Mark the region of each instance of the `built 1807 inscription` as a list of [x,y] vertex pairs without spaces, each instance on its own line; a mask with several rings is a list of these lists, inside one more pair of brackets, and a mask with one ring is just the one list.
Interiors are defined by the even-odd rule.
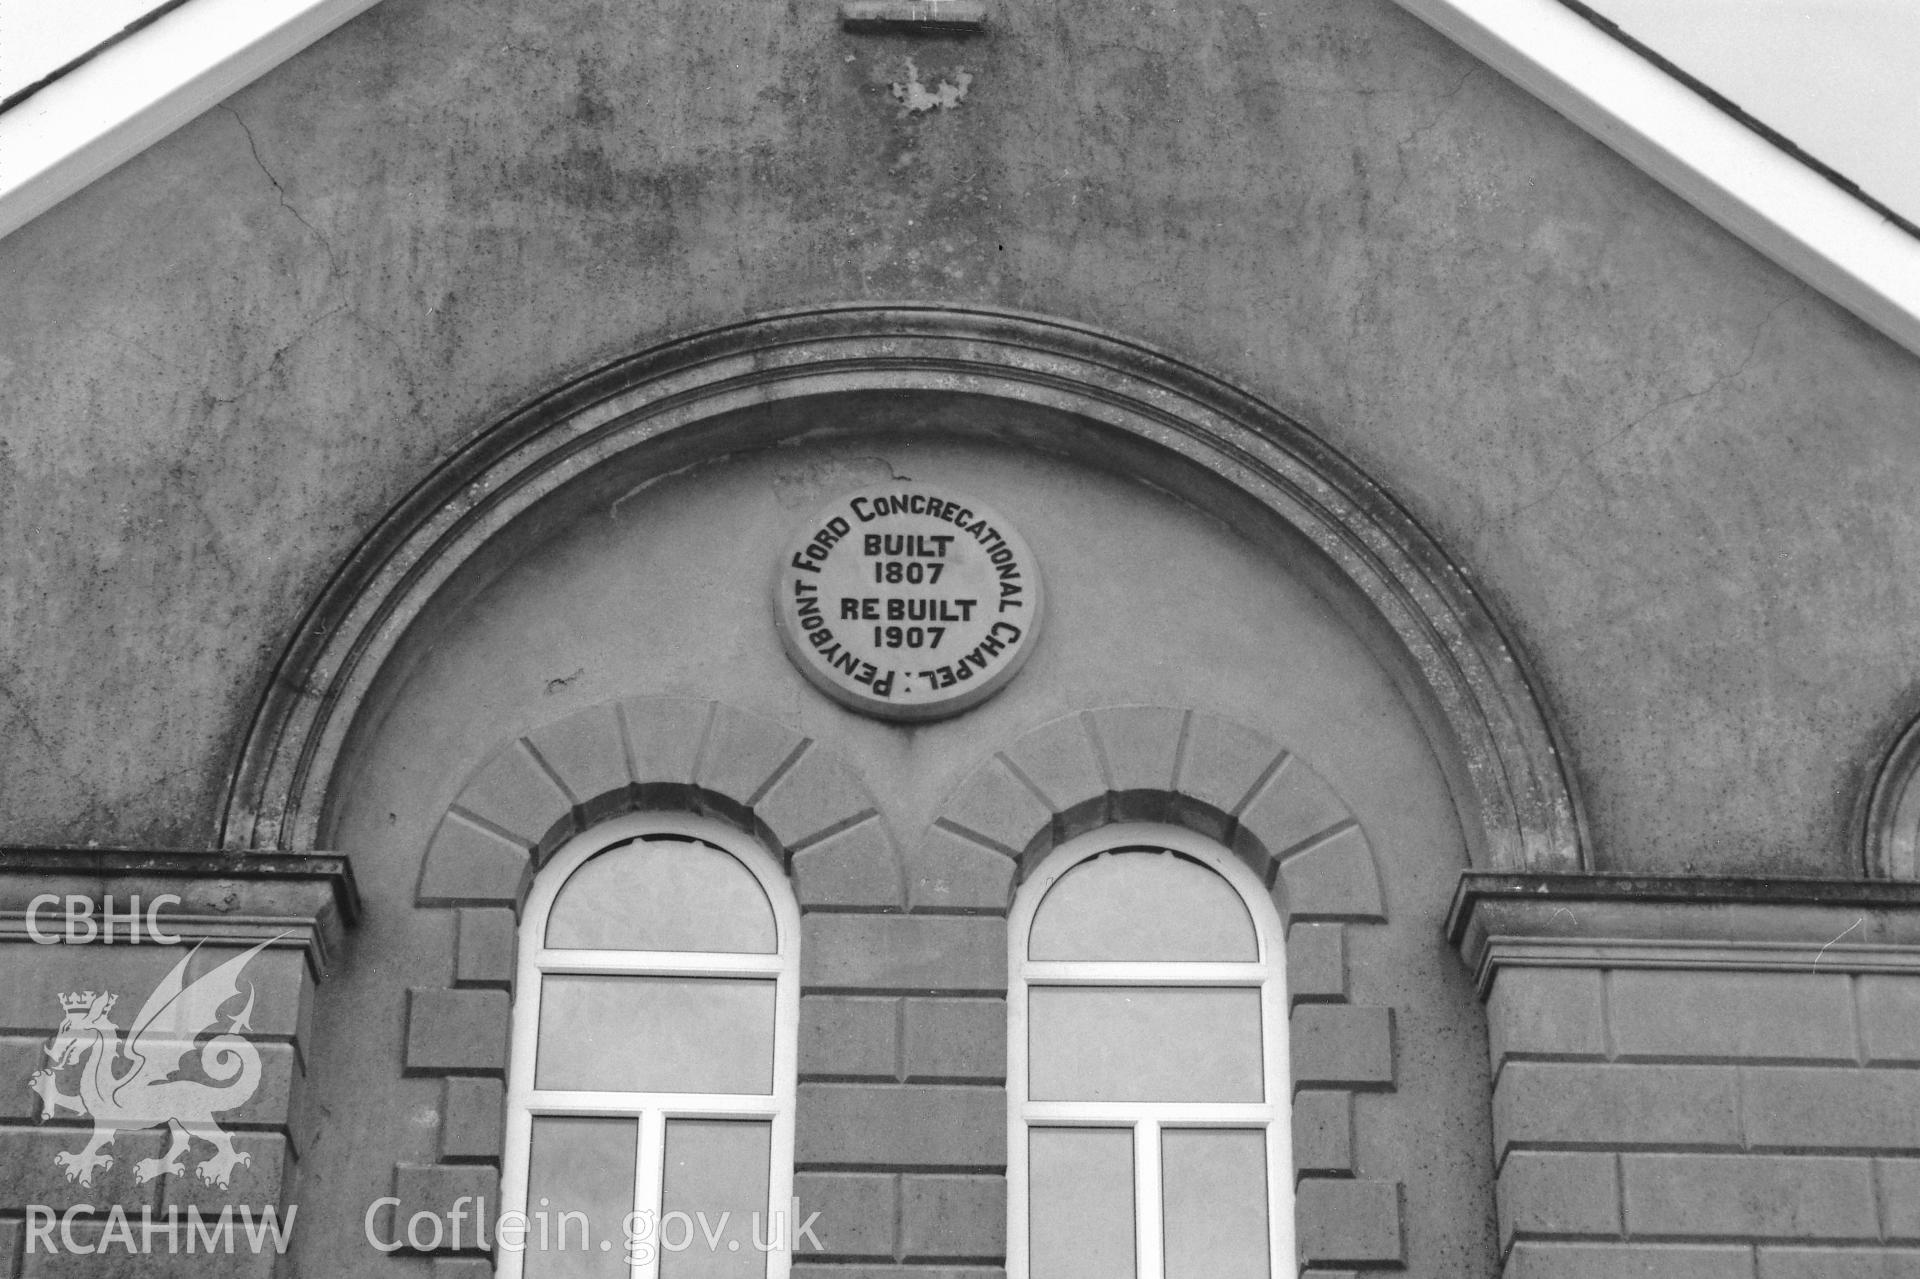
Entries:
[[917,721],[951,715],[982,702],[1013,678],[1037,640],[1042,607],[1042,584],[1032,552],[1006,519],[971,497],[932,486],[885,486],[843,496],[810,521],[783,553],[777,578],[776,610],[785,651],[808,679],[834,699],[857,711],[887,719]]

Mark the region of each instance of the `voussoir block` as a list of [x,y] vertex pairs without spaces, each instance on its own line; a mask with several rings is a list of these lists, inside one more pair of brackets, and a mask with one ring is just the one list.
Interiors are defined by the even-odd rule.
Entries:
[[517,738],[492,756],[467,783],[456,801],[455,807],[531,845],[538,843],[554,824],[568,816],[574,801]]
[[1401,1262],[1404,1258],[1399,1185],[1395,1182],[1308,1178],[1301,1181],[1296,1193],[1297,1238],[1300,1255],[1304,1261],[1336,1264],[1376,1264]]
[[1035,788],[1040,791],[1054,812],[1063,812],[1102,797],[1107,786],[1094,743],[1087,733],[1085,721],[1079,714],[1067,714],[1025,734],[1002,755]]
[[1350,826],[1290,856],[1280,865],[1279,878],[1285,910],[1290,921],[1329,919],[1369,922],[1383,922],[1386,913],[1380,880],[1369,843],[1359,826]]
[[547,766],[552,770],[578,805],[599,797],[623,792],[631,782],[616,707],[609,702],[577,712],[529,734],[527,740]]
[[1012,774],[997,758],[986,761],[967,778],[958,792],[943,810],[939,821],[962,830],[1018,859],[1035,839],[1049,831],[1054,813],[1032,790]]
[[755,814],[783,849],[799,850],[842,828],[848,827],[876,811],[875,801],[849,767],[822,748],[811,746],[783,773],[755,807]]
[[781,723],[722,704],[717,703],[695,780],[696,784],[752,809],[806,743],[806,739]]

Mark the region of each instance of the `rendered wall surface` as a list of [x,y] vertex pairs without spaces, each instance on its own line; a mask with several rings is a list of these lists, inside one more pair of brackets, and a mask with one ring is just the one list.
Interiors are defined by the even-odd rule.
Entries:
[[[1914,708],[1920,367],[1384,0],[1248,5],[998,5],[976,38],[848,34],[825,3],[388,0],[0,245],[0,843],[212,848],[234,754],[305,609],[377,519],[480,430],[605,361],[758,313],[886,300],[1032,311],[1150,344],[1252,391],[1344,451],[1452,551],[1532,667],[1587,817],[1591,868],[1682,875],[1859,874],[1849,826],[1876,757]],[[799,1178],[846,1223],[814,1279],[999,1274],[998,928],[1023,841],[1065,811],[995,781],[995,758],[1096,707],[1116,724],[1235,722],[1307,759],[1364,832],[1365,855],[1275,866],[1292,916],[1301,1235],[1323,1279],[1371,1267],[1432,1276],[1851,1276],[1913,1264],[1911,1086],[1909,900],[1886,901],[1873,939],[1844,938],[1850,903],[1768,907],[1690,950],[1646,945],[1677,919],[1723,919],[1724,880],[1686,909],[1601,917],[1541,896],[1540,950],[1455,957],[1440,922],[1467,857],[1441,762],[1383,655],[1277,546],[1132,477],[1029,448],[1033,431],[890,433],[868,413],[858,433],[790,442],[549,504],[429,607],[365,704],[332,793],[324,846],[350,853],[367,908],[324,983],[305,993],[313,1029],[272,1024],[303,1082],[244,1120],[298,1172],[297,1272],[477,1278],[480,1259],[366,1254],[361,1213],[382,1195],[435,1207],[494,1185],[514,901],[552,817],[491,770],[559,722],[678,698],[740,748],[673,781],[778,831],[784,792],[734,791],[771,743],[805,742],[869,807],[792,856],[806,922]],[[903,475],[972,489],[1019,524],[1049,577],[1050,627],[1029,668],[996,700],[946,725],[890,728],[832,707],[787,666],[771,627],[770,559],[818,501]],[[61,984],[150,981],[166,957],[50,959],[34,957],[0,1041],[9,1061],[30,1062]],[[18,1200],[60,1194],[25,1094],[0,1111],[0,1130],[35,1162],[0,1206],[0,1264],[23,1255]]]
[[1549,112],[1386,3],[998,6],[984,36],[963,41],[846,34],[826,4],[479,5],[390,0],[0,244],[0,541],[7,547],[0,705],[0,827],[15,841],[206,844],[230,754],[301,609],[372,521],[453,448],[512,407],[606,358],[751,313],[844,300],[902,298],[1023,308],[1115,329],[1218,371],[1300,417],[1359,462],[1457,554],[1533,662],[1564,734],[1601,867],[1848,872],[1845,830],[1863,772],[1909,700],[1905,636],[1913,633],[1914,361],[1758,259]]

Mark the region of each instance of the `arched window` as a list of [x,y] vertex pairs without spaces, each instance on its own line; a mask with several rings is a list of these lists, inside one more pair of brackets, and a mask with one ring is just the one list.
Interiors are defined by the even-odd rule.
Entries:
[[537,876],[520,924],[502,1197],[505,1208],[528,1214],[523,1246],[504,1228],[499,1241],[500,1275],[513,1279],[780,1279],[788,1273],[787,1213],[791,1191],[798,1007],[798,909],[783,874],[767,855],[728,827],[695,817],[639,815],[600,825],[566,845]]
[[1017,895],[1010,923],[1009,1147],[1009,1279],[1285,1279],[1294,1273],[1284,949],[1279,919],[1258,878],[1226,850],[1177,827],[1129,825],[1107,828],[1064,845],[1042,863]]

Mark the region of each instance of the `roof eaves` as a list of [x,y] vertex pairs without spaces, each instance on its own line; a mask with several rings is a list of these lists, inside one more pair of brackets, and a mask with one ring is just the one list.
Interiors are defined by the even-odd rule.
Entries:
[[0,114],[0,237],[4,237],[377,2],[373,0],[189,0],[95,51]]

